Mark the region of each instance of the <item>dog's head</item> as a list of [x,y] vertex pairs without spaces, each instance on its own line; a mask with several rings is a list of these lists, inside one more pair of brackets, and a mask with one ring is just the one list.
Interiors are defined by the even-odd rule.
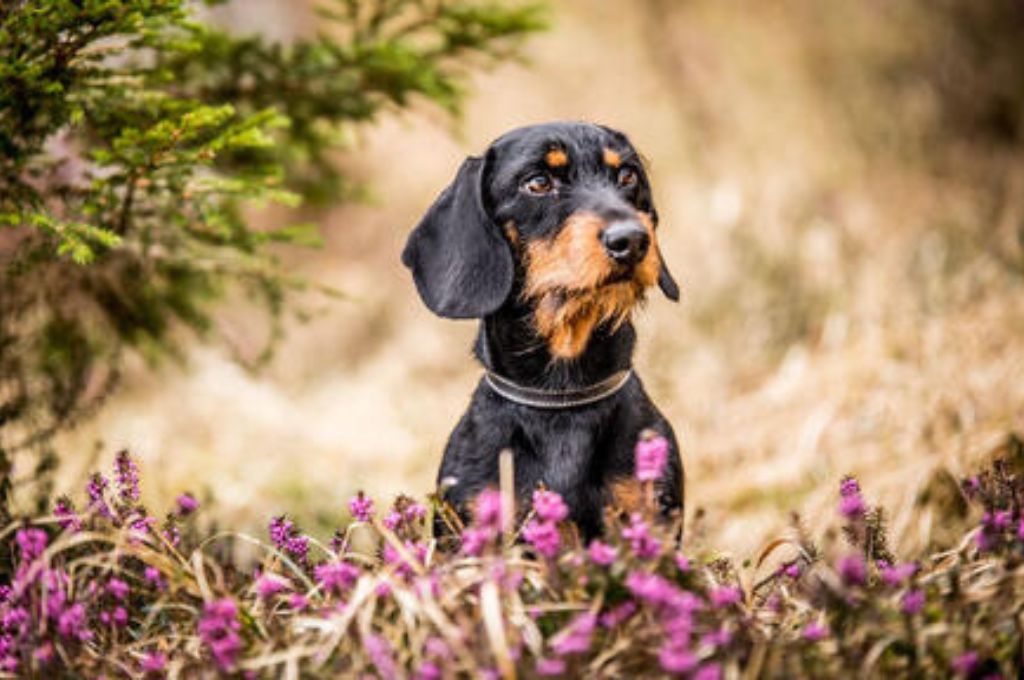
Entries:
[[668,298],[678,300],[678,288],[660,254],[656,238],[658,221],[641,159],[624,134],[605,127],[582,123],[553,123],[516,129],[497,139],[482,157],[467,158],[450,186],[445,189],[412,232],[401,259],[411,269],[421,298],[434,313],[448,318],[480,318],[496,311],[513,295],[531,306],[534,329],[546,340],[552,356],[568,360],[581,354],[594,328],[603,323],[621,325],[644,296],[645,290],[657,283]]

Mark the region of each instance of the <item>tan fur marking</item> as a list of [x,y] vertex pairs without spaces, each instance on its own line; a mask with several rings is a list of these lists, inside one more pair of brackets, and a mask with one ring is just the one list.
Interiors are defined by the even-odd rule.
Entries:
[[613,168],[618,168],[621,164],[621,157],[619,153],[609,148],[603,148],[603,160],[605,164]]
[[611,503],[614,510],[628,513],[641,512],[644,508],[644,491],[639,481],[631,478],[624,478],[613,481],[610,486],[612,498]]
[[593,330],[602,323],[611,322],[614,329],[627,321],[634,306],[643,300],[645,288],[657,282],[660,266],[651,217],[639,212],[638,217],[648,231],[652,245],[644,259],[636,268],[633,280],[603,284],[615,271],[600,242],[600,232],[606,225],[602,219],[592,213],[577,213],[570,217],[554,239],[534,242],[527,246],[525,255],[526,269],[524,297],[535,301],[534,324],[539,334],[547,340],[550,352],[556,358],[571,359],[580,355],[585,349]]
[[635,272],[635,279],[645,287],[655,285],[658,281],[661,265],[660,255],[657,245],[656,233],[651,215],[643,212],[638,212],[637,217],[647,232],[650,242],[649,248],[644,258],[637,266]]
[[548,166],[554,168],[564,167],[568,164],[569,160],[565,151],[561,149],[552,149],[545,154],[545,161]]
[[514,222],[510,220],[504,225],[504,232],[507,239],[512,245],[517,245],[519,240],[519,234]]

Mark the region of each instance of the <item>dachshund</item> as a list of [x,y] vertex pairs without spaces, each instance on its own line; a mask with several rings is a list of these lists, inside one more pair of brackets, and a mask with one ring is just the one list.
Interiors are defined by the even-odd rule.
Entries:
[[654,285],[675,302],[680,292],[660,253],[657,237],[658,218],[642,159],[624,134],[604,126],[577,122],[557,122],[514,129],[494,141],[482,156],[466,158],[452,181],[413,229],[402,254],[424,304],[443,318],[480,320],[473,352],[485,370],[466,410],[448,440],[437,477],[442,495],[465,519],[477,494],[498,482],[500,451],[512,451],[515,493],[521,499],[541,485],[564,496],[571,518],[588,539],[602,532],[604,507],[637,507],[641,494],[635,478],[634,448],[642,433],[653,430],[669,443],[668,463],[656,488],[655,500],[666,517],[683,507],[683,467],[673,429],[649,397],[631,365],[636,336],[631,314]]

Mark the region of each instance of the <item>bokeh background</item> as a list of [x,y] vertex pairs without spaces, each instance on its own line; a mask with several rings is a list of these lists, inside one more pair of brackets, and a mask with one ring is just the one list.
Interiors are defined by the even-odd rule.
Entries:
[[[690,536],[745,558],[784,528],[795,510],[811,528],[834,507],[836,485],[844,473],[857,474],[871,499],[888,504],[893,535],[902,544],[924,541],[932,530],[923,498],[946,473],[961,475],[1024,424],[1024,8],[1012,0],[823,3],[812,0],[640,0],[627,4],[575,0],[551,3],[551,29],[529,41],[526,60],[477,75],[461,121],[424,105],[365,129],[340,156],[347,171],[363,184],[365,201],[327,212],[310,210],[300,216],[321,225],[326,243],[319,251],[291,249],[279,253],[292,271],[345,292],[342,301],[310,296],[311,320],[292,323],[270,367],[254,373],[237,360],[258,352],[262,341],[245,300],[227,300],[220,309],[229,346],[189,348],[186,365],[130,366],[124,386],[96,418],[60,437],[62,486],[77,489],[84,475],[125,446],[141,460],[148,501],[161,505],[186,488],[213,502],[218,522],[259,532],[271,515],[285,512],[324,535],[345,518],[345,500],[358,488],[380,497],[429,492],[445,441],[481,372],[468,353],[475,324],[434,319],[422,305],[398,257],[406,234],[463,160],[510,127],[554,119],[597,121],[624,130],[647,157],[662,224],[662,249],[684,291],[680,305],[654,295],[639,316],[639,371],[680,436],[687,473],[688,515],[698,516]],[[248,0],[222,10],[216,19],[240,31],[262,31],[284,40],[317,30],[317,15],[302,1]],[[265,210],[256,215],[270,225],[296,215]]]

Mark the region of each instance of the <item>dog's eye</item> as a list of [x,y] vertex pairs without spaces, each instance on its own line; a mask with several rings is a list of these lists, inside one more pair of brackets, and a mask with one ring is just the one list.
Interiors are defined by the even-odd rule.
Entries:
[[528,192],[532,194],[541,195],[550,193],[554,188],[554,183],[550,175],[543,173],[539,173],[529,177],[523,184],[523,188]]
[[636,185],[638,181],[638,177],[636,171],[629,167],[623,167],[618,171],[617,182],[620,187],[632,187]]

